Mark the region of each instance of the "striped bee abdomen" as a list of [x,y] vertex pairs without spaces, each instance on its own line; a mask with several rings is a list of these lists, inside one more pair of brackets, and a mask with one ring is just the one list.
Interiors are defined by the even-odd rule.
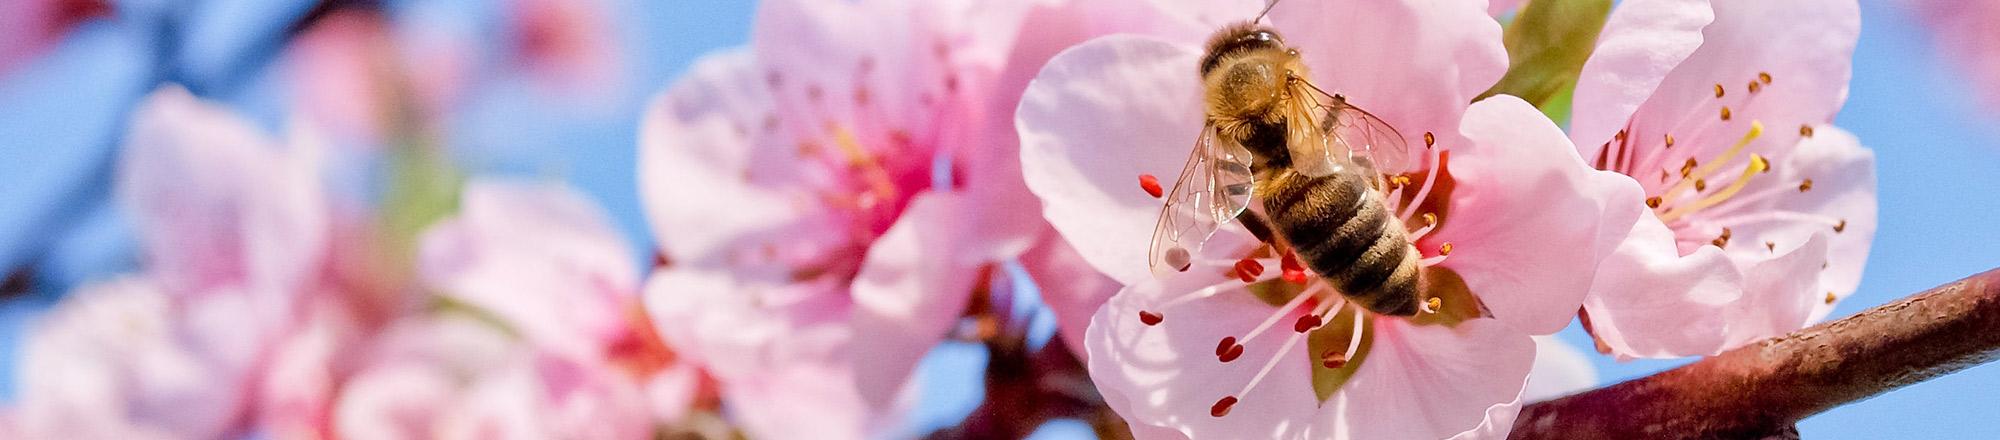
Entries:
[[1260,178],[1264,207],[1280,235],[1292,244],[1304,264],[1330,282],[1351,300],[1377,313],[1400,316],[1415,315],[1418,310],[1417,280],[1418,258],[1409,242],[1403,225],[1371,191],[1365,177],[1350,173],[1340,173],[1319,177],[1307,177],[1285,168]]

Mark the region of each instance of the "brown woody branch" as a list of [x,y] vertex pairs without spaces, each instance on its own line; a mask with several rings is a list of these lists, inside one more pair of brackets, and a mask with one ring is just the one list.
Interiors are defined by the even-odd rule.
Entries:
[[1995,269],[1839,320],[1736,349],[1659,374],[1528,406],[1519,414],[1511,439],[1745,438],[1798,437],[1793,425],[1802,418],[1845,404],[1995,359],[2000,353],[2000,269]]

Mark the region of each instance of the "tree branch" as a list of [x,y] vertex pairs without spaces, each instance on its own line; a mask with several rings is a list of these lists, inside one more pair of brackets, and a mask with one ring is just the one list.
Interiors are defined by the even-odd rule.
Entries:
[[1792,425],[1802,418],[1845,404],[1995,359],[2000,353],[2000,269],[1995,269],[1839,320],[1736,349],[1658,374],[1525,407],[1517,418],[1511,439],[1560,438],[1743,438],[1798,437]]

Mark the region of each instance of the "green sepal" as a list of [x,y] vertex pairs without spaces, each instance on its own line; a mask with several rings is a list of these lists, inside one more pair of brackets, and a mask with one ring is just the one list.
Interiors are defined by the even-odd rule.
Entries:
[[1535,105],[1556,121],[1565,121],[1569,112],[1569,90],[1573,89],[1582,67],[1591,54],[1612,6],[1612,0],[1535,0],[1528,3],[1505,28],[1503,39],[1510,61],[1509,69],[1499,82],[1474,100],[1501,94],[1513,95]]

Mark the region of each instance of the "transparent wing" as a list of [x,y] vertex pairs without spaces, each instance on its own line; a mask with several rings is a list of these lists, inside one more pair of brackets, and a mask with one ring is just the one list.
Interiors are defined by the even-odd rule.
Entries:
[[1366,111],[1347,102],[1344,97],[1328,94],[1309,82],[1300,80],[1292,88],[1294,108],[1289,110],[1292,120],[1305,123],[1289,124],[1287,142],[1293,161],[1294,170],[1309,176],[1323,176],[1337,172],[1348,166],[1358,166],[1369,171],[1387,174],[1399,174],[1408,171],[1408,147],[1405,138],[1392,126]]
[[1217,230],[1247,209],[1254,182],[1250,167],[1252,154],[1241,145],[1221,139],[1211,125],[1205,126],[1173,188],[1168,192],[1150,244],[1150,267],[1157,274],[1188,270],[1194,256],[1200,255],[1201,245]]

